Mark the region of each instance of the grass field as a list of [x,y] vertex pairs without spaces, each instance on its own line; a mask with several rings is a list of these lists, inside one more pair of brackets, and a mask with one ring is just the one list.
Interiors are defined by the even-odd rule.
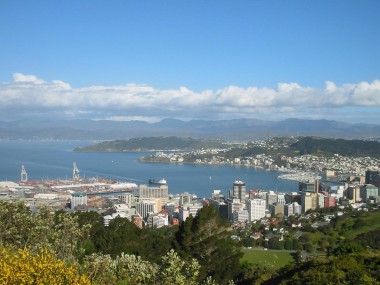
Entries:
[[247,261],[251,263],[263,265],[267,266],[271,266],[276,268],[280,268],[293,261],[293,256],[292,258],[291,252],[280,251],[276,251],[268,250],[269,251],[250,249],[243,249],[244,256],[243,256],[241,261]]

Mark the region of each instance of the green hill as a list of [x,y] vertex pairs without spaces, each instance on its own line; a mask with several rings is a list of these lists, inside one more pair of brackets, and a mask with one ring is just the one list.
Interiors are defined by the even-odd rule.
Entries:
[[380,157],[380,143],[376,141],[353,140],[335,139],[331,139],[315,137],[304,137],[299,140],[291,145],[289,148],[301,155],[309,154],[330,156],[336,154],[344,156],[364,157],[368,156],[371,157]]
[[163,150],[192,150],[206,148],[219,148],[226,147],[227,144],[225,142],[218,140],[209,140],[188,138],[172,137],[145,137],[143,138],[134,138],[127,140],[118,140],[102,142],[94,145],[91,145],[74,149],[74,151],[89,152],[115,152],[138,151]]

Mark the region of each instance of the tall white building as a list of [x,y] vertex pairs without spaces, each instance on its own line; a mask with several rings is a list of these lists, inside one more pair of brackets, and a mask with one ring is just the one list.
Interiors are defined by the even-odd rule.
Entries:
[[278,200],[277,198],[277,203],[281,205],[285,205],[286,204],[285,195],[284,193],[279,193],[277,196]]
[[157,203],[156,201],[148,200],[144,200],[137,203],[136,204],[136,211],[145,221],[147,218],[149,213],[157,213]]
[[288,216],[296,215],[300,215],[302,212],[302,206],[297,203],[298,202],[294,202],[285,205],[285,216],[290,217]]
[[87,203],[87,193],[83,192],[76,192],[78,193],[73,193],[71,196],[71,209],[73,210],[78,206],[85,205],[86,207]]
[[127,204],[126,205],[131,208],[133,204],[134,196],[132,193],[123,193],[119,195],[118,194],[118,199],[119,199]]
[[249,221],[255,221],[265,217],[266,215],[266,200],[262,199],[249,199],[251,200],[247,200],[246,205],[248,212],[249,217]]
[[168,186],[166,185],[162,185],[154,187],[146,185],[140,185],[140,199],[150,199],[154,198],[163,199],[167,199],[168,195]]
[[234,217],[233,218],[233,213],[236,211],[240,211],[244,209],[244,204],[240,202],[240,199],[232,199],[230,198],[226,200],[226,202],[228,206],[228,220],[233,221]]
[[25,168],[23,164],[22,166],[21,173],[21,182],[27,182],[28,180],[28,176]]
[[180,223],[184,222],[190,215],[189,210],[186,208],[187,209],[181,208],[179,210],[179,219]]
[[233,213],[233,219],[234,223],[242,222],[246,222],[249,221],[249,215],[247,210],[245,208],[244,210],[236,211]]

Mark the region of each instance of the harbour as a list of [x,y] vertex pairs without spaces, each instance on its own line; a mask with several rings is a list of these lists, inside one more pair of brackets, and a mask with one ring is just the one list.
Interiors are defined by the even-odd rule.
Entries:
[[278,175],[284,174],[276,171],[269,171],[258,168],[239,166],[178,164],[144,163],[137,161],[141,156],[150,155],[146,152],[100,153],[93,152],[85,153],[73,152],[74,147],[92,144],[88,141],[10,141],[2,140],[0,144],[0,181],[20,181],[21,166],[24,165],[27,172],[29,180],[48,181],[72,179],[73,172],[73,162],[76,162],[81,178],[90,178],[105,179],[126,183],[147,184],[152,177],[159,180],[163,178],[168,182],[169,193],[173,194],[186,192],[193,193],[199,197],[209,197],[213,190],[218,189],[225,193],[232,187],[233,181],[240,180],[246,182],[248,189],[272,190],[282,192],[290,192],[299,190],[297,181],[277,179]]

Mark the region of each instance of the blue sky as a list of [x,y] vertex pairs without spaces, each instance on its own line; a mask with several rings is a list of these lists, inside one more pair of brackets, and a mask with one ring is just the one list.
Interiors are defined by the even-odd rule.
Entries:
[[134,119],[158,120],[167,116],[188,120],[193,118],[224,119],[247,117],[276,120],[292,117],[318,119],[322,118],[350,122],[380,123],[380,0],[307,1],[266,0],[234,1],[142,1],[35,1],[1,0],[0,5],[0,120],[56,118],[83,118],[123,120]]

